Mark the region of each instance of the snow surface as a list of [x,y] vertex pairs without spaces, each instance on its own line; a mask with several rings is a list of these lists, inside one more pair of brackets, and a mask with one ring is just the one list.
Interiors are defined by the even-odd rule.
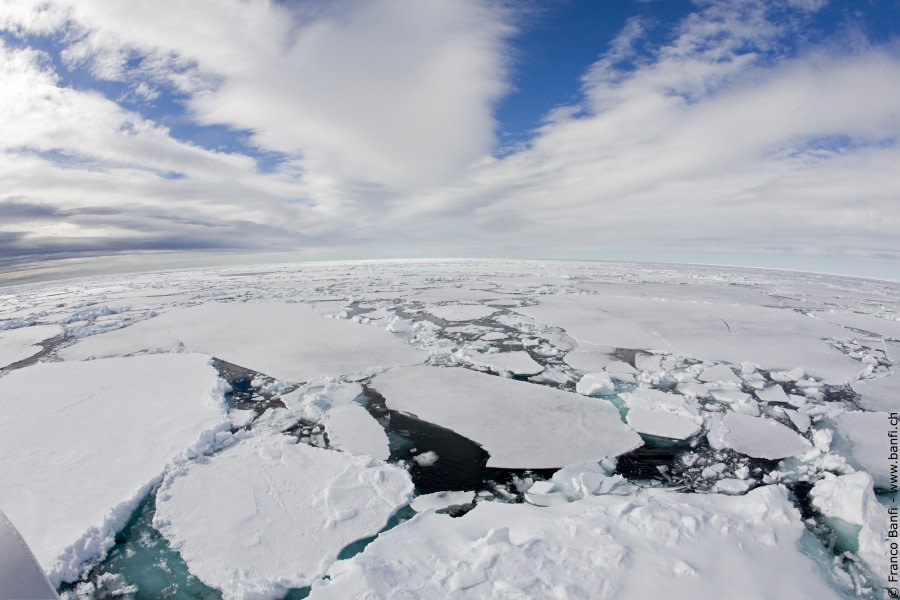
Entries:
[[86,362],[43,363],[17,370],[0,379],[0,505],[26,539],[54,585],[79,577],[81,564],[99,558],[112,546],[115,534],[126,523],[137,504],[173,459],[190,448],[209,444],[216,427],[225,424],[223,397],[225,389],[205,355],[173,354],[109,359]]
[[408,503],[414,487],[406,471],[367,457],[360,457],[297,443],[296,438],[276,434],[249,437],[204,461],[187,462],[180,470],[167,475],[157,496],[155,525],[180,553],[192,573],[208,585],[222,591],[225,598],[281,598],[289,588],[306,586],[322,575],[345,545],[378,532],[396,510]]
[[796,546],[805,530],[797,510],[788,502],[786,489],[770,485],[742,496],[692,495],[664,492],[628,497],[603,495],[550,507],[484,502],[459,519],[431,512],[421,514],[383,534],[352,560],[336,562],[328,572],[329,579],[317,581],[309,598],[313,600],[360,598],[418,598],[427,600],[443,598],[590,598],[599,600],[617,598],[718,599],[739,596],[746,599],[779,598],[833,599],[841,597],[826,584],[818,566]]
[[411,508],[417,512],[424,512],[428,510],[441,510],[453,506],[469,504],[473,502],[475,497],[475,492],[471,491],[446,491],[444,492],[437,492],[416,497],[410,503]]
[[731,412],[713,423],[707,436],[710,445],[715,449],[728,448],[751,457],[774,460],[797,455],[810,450],[811,446],[807,440],[781,423],[764,417],[756,417]]
[[0,331],[0,368],[2,368],[33,356],[43,349],[38,343],[51,338],[61,333],[61,328],[56,325],[37,325],[24,327]]
[[459,368],[407,367],[393,369],[375,377],[372,384],[384,397],[388,407],[452,430],[482,445],[490,455],[487,466],[505,468],[556,468],[569,464],[619,455],[643,445],[640,437],[621,421],[617,409],[609,402],[542,386],[479,373]]
[[368,412],[363,406],[353,403],[332,407],[327,413],[323,422],[331,447],[336,448],[353,454],[367,455],[380,460],[387,460],[390,455],[388,438],[383,428]]
[[82,339],[77,343],[60,351],[60,356],[67,360],[123,355],[157,349],[175,350],[181,347],[191,351],[202,352],[285,381],[302,382],[328,375],[351,373],[375,366],[412,365],[423,361],[426,356],[385,331],[344,320],[325,318],[305,304],[260,302],[256,303],[210,303],[171,311],[128,327]]
[[834,433],[831,450],[845,457],[853,467],[868,472],[874,480],[876,487],[886,490],[890,488],[890,447],[892,442],[896,446],[897,438],[889,438],[889,431],[894,431],[897,427],[891,427],[888,413],[851,411],[835,416],[832,423]]
[[629,408],[626,420],[638,433],[677,440],[684,440],[698,433],[703,425],[703,420],[696,402],[684,396],[647,388],[640,387],[630,392],[619,394]]

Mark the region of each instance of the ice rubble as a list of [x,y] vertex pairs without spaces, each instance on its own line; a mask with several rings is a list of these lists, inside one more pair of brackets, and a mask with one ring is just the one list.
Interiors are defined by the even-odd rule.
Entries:
[[279,598],[290,588],[307,586],[323,574],[342,549],[350,543],[378,532],[397,509],[407,504],[414,490],[408,472],[368,457],[360,457],[297,443],[296,437],[268,434],[251,436],[203,461],[192,461],[166,476],[157,496],[157,512],[153,523],[181,554],[192,573],[208,585],[221,590],[226,598]]
[[634,391],[619,394],[629,409],[626,420],[638,433],[677,440],[683,440],[691,437],[699,432],[703,424],[703,420],[696,402],[684,396],[638,386]]
[[482,445],[490,455],[487,466],[506,468],[556,468],[569,464],[622,454],[642,445],[640,437],[629,427],[622,423],[615,407],[605,400],[589,398],[547,387],[479,373],[459,368],[423,367],[395,368],[375,377],[372,384],[384,397],[389,408],[414,415],[420,419],[452,430]]
[[36,325],[5,330],[0,330],[0,369],[28,358],[40,352],[42,348],[38,343],[62,333],[60,327],[56,325]]
[[873,480],[865,471],[837,476],[830,474],[816,483],[810,493],[812,506],[826,517],[835,518],[860,528],[855,541],[858,548],[858,555],[883,585],[888,585],[889,565],[888,555],[890,551],[888,541],[897,539],[888,537],[888,509],[878,502],[873,491]]
[[770,419],[729,412],[724,417],[714,420],[707,435],[710,446],[717,449],[728,448],[751,457],[774,460],[797,455],[813,448],[806,439],[779,422]]
[[0,379],[0,506],[16,524],[54,584],[78,578],[82,564],[100,557],[112,546],[115,533],[125,524],[134,508],[169,462],[193,446],[192,454],[213,443],[216,430],[225,424],[223,396],[225,389],[207,357],[194,354],[170,354],[80,362],[39,364],[14,371]]
[[[664,491],[627,497],[603,495],[546,508],[485,502],[459,519],[431,512],[423,513],[385,533],[352,559],[335,563],[329,570],[327,579],[316,582],[309,597],[313,600],[371,597],[420,599],[513,597],[530,598],[625,598],[718,599],[739,593],[742,598],[778,597],[832,599],[840,597],[826,582],[817,564],[796,547],[805,529],[783,486],[767,486],[740,496],[678,494]],[[773,572],[791,575],[773,578]]]
[[324,318],[307,305],[292,303],[259,302],[255,303],[207,303],[188,308],[176,309],[125,328],[81,339],[75,344],[60,351],[60,356],[67,360],[130,354],[146,350],[161,349],[174,350],[182,347],[191,351],[202,352],[285,381],[300,382],[328,375],[351,373],[375,366],[411,365],[422,362],[426,355],[378,328],[364,326],[344,320]]

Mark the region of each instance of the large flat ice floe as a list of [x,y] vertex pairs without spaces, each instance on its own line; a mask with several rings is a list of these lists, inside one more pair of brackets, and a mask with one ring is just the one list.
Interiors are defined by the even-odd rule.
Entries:
[[726,361],[736,365],[748,360],[765,369],[790,369],[803,366],[808,373],[837,384],[854,378],[860,370],[860,364],[827,344],[822,338],[846,336],[847,330],[837,325],[805,316],[792,310],[751,304],[745,300],[739,304],[725,294],[700,301],[689,296],[692,292],[673,286],[666,290],[670,297],[656,298],[634,297],[631,290],[592,296],[549,296],[540,298],[540,304],[516,309],[545,323],[561,327],[587,349],[593,346],[607,346],[672,352],[708,361]]
[[223,396],[225,389],[206,356],[191,354],[172,354],[66,363],[46,363],[20,369],[0,378],[0,505],[24,536],[54,584],[79,577],[81,564],[99,558],[112,545],[116,531],[124,526],[138,502],[172,459],[193,445],[205,443],[201,433],[211,431],[225,421]]
[[395,511],[410,500],[414,486],[405,470],[371,459],[297,443],[296,437],[269,434],[247,438],[206,460],[186,463],[180,471],[168,474],[158,494],[154,524],[179,552],[192,572],[205,583],[222,591],[226,598],[279,598],[290,588],[307,586],[322,575],[346,545],[377,533]]
[[422,362],[427,355],[380,328],[365,326],[345,320],[325,318],[305,304],[260,302],[256,303],[208,303],[184,309],[177,309],[121,329],[85,338],[60,352],[62,358],[69,360],[130,354],[147,350],[162,349],[171,350],[183,347],[191,351],[202,352],[285,381],[302,382],[328,375],[351,373],[376,366],[410,365]]
[[621,421],[617,409],[609,402],[547,387],[479,373],[460,368],[423,367],[395,368],[374,378],[373,385],[384,397],[388,408],[414,415],[420,419],[452,430],[480,444],[490,455],[487,466],[501,468],[558,468],[566,465],[620,455],[643,445],[640,436]]
[[804,529],[799,513],[789,502],[785,488],[770,485],[739,497],[662,492],[634,497],[594,496],[572,503],[545,508],[484,502],[460,519],[430,512],[422,514],[382,535],[355,558],[333,564],[328,579],[316,583],[309,598],[313,600],[360,598],[416,598],[424,600],[447,598],[590,598],[600,600],[618,598],[656,598],[695,600],[729,598],[761,599],[768,598],[836,599],[841,597],[828,585],[819,565],[797,548]]

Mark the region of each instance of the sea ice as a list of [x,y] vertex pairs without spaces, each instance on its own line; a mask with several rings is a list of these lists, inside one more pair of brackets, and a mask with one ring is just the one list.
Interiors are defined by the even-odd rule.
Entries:
[[428,510],[441,510],[453,506],[469,504],[473,503],[475,496],[475,491],[442,491],[416,497],[410,503],[410,507],[417,512],[424,512]]
[[36,354],[43,349],[38,343],[60,334],[61,330],[58,325],[37,325],[26,327],[17,328],[6,330],[0,330],[0,368],[19,362]]
[[205,460],[186,463],[181,470],[167,475],[157,496],[157,512],[153,523],[181,554],[192,573],[210,586],[221,590],[226,598],[278,598],[290,588],[308,586],[323,573],[347,544],[377,533],[393,513],[408,502],[414,490],[407,471],[373,459],[312,447],[280,433],[249,437]]
[[780,403],[789,404],[790,400],[784,391],[781,385],[775,385],[755,391],[756,395],[759,400],[769,403]]
[[480,304],[449,304],[438,306],[432,306],[426,309],[428,312],[438,318],[446,321],[469,321],[484,318],[492,315],[498,311],[498,309]]
[[517,375],[534,375],[543,371],[544,367],[534,361],[528,353],[524,351],[502,352],[469,352],[461,351],[457,354],[461,359],[475,365],[485,367],[497,373],[511,373]]
[[309,599],[384,598],[590,598],[601,600],[624,598],[715,599],[734,596],[738,589],[742,598],[784,597],[834,599],[841,597],[826,583],[820,567],[797,547],[805,530],[798,511],[790,504],[785,488],[767,485],[742,496],[680,494],[662,491],[626,497],[603,495],[550,507],[484,502],[459,519],[435,513],[423,513],[383,534],[354,558],[332,564],[327,579],[315,582]]
[[43,363],[17,370],[0,379],[0,505],[22,533],[54,585],[78,578],[83,563],[101,558],[113,544],[115,533],[124,526],[138,502],[163,472],[169,462],[192,445],[210,443],[200,435],[226,423],[223,395],[225,388],[206,356],[191,354],[169,354],[79,362]]
[[580,394],[589,396],[597,394],[606,395],[615,393],[615,385],[609,375],[603,371],[599,373],[588,373],[583,376],[576,385],[576,391]]
[[838,415],[832,420],[834,435],[831,446],[831,450],[845,457],[852,466],[860,470],[866,471],[873,477],[876,487],[886,490],[890,488],[890,445],[897,445],[897,441],[889,437],[889,431],[894,430],[889,421],[888,413],[852,411]]
[[812,506],[825,516],[840,519],[847,523],[860,526],[857,540],[858,548],[857,553],[883,585],[887,584],[889,567],[888,528],[888,511],[875,497],[872,478],[869,474],[861,472],[837,476],[828,474],[814,485],[810,493]]
[[619,394],[629,409],[626,420],[638,433],[678,440],[687,439],[700,431],[703,423],[703,419],[695,402],[684,396],[643,387],[639,387],[631,392]]
[[328,375],[351,373],[375,366],[411,365],[422,362],[427,355],[384,331],[343,320],[326,319],[305,304],[261,302],[257,303],[208,303],[184,309],[176,309],[125,328],[82,339],[77,343],[60,351],[60,356],[67,360],[130,354],[159,348],[173,350],[183,347],[192,351],[202,352],[285,381],[300,382]]
[[869,410],[885,412],[900,412],[900,376],[895,374],[891,376],[855,381],[850,384],[852,389],[858,394],[860,406]]
[[384,397],[389,408],[413,415],[422,420],[448,428],[482,445],[490,455],[487,466],[501,468],[558,468],[565,465],[622,454],[642,445],[640,437],[621,421],[617,409],[609,402],[547,387],[475,372],[463,368],[406,367],[393,369],[375,377],[372,384]]
[[387,460],[390,455],[388,438],[383,428],[368,412],[362,405],[350,403],[333,407],[327,412],[323,420],[323,425],[328,436],[331,447],[355,454],[371,456],[380,460]]
[[782,424],[770,419],[729,412],[724,417],[713,422],[707,436],[710,446],[716,449],[729,448],[751,457],[774,460],[796,455],[810,450],[812,447],[806,439]]

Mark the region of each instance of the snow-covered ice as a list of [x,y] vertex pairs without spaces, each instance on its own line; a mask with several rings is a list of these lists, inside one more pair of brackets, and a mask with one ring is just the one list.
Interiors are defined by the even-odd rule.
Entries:
[[601,372],[599,373],[587,373],[580,379],[576,385],[576,391],[581,394],[586,395],[596,395],[594,394],[605,395],[615,393],[615,384],[607,373]]
[[448,304],[440,306],[432,306],[427,309],[429,313],[440,319],[447,321],[469,321],[487,317],[497,312],[497,309],[480,304]]
[[517,375],[534,375],[543,371],[544,367],[534,361],[526,351],[514,351],[512,352],[461,352],[459,355],[462,360],[478,366],[484,367],[498,373],[511,373]]
[[707,437],[712,448],[729,448],[751,457],[774,460],[796,455],[810,450],[812,446],[807,440],[781,423],[764,417],[756,417],[730,412],[712,424]]
[[332,407],[325,416],[323,423],[330,442],[330,446],[353,454],[368,455],[380,460],[387,460],[390,454],[388,438],[383,428],[368,412],[363,406],[353,403]]
[[212,441],[200,435],[226,423],[223,400],[224,387],[205,355],[173,354],[74,362],[36,364],[10,373],[0,381],[0,505],[24,536],[54,584],[78,578],[83,563],[100,558],[113,544],[115,533],[126,523],[136,505],[173,459],[191,447]]
[[452,430],[482,445],[490,455],[487,466],[507,468],[557,468],[565,465],[619,455],[643,445],[640,437],[621,421],[617,409],[609,402],[542,386],[479,373],[459,368],[407,367],[393,369],[374,378],[373,385],[384,397],[389,408],[414,415],[423,420]]
[[891,376],[855,381],[851,383],[851,387],[859,396],[859,404],[869,410],[887,412],[900,412],[900,378],[895,374]]
[[207,303],[188,308],[173,310],[125,328],[85,338],[59,352],[62,358],[69,360],[130,354],[153,349],[175,350],[181,347],[191,351],[202,352],[285,381],[301,382],[328,375],[351,373],[375,366],[412,365],[423,361],[426,355],[382,330],[343,320],[325,318],[304,304],[260,302],[256,303]]
[[308,446],[287,435],[266,435],[249,437],[204,461],[194,461],[167,475],[158,494],[154,524],[181,554],[193,574],[210,586],[221,590],[226,598],[281,598],[289,588],[307,586],[323,574],[345,545],[377,533],[395,511],[406,504],[412,496],[413,485],[406,471],[373,459]]
[[38,344],[43,341],[52,338],[61,333],[60,327],[56,325],[36,325],[6,330],[0,330],[0,368],[4,367],[31,357],[41,351],[42,347]]
[[805,528],[782,486],[767,486],[740,496],[679,494],[667,492],[626,497],[603,495],[550,507],[483,502],[459,519],[435,513],[423,513],[385,533],[354,558],[333,564],[328,579],[315,582],[310,600],[358,598],[419,598],[425,600],[444,598],[591,598],[599,600],[618,598],[718,599],[727,597],[836,599],[840,597],[827,583],[818,565],[797,547]]
[[834,435],[831,450],[844,456],[852,466],[860,470],[867,471],[874,480],[876,487],[886,490],[890,488],[891,444],[897,446],[897,439],[889,437],[889,432],[897,429],[890,424],[888,413],[852,411],[835,416],[832,423]]
[[475,495],[475,491],[448,491],[444,492],[437,492],[416,497],[410,503],[411,508],[417,512],[424,512],[428,510],[439,510],[454,506],[469,504],[474,501]]
[[686,439],[698,433],[703,425],[703,419],[695,402],[684,396],[653,389],[640,387],[630,392],[619,394],[629,408],[626,420],[638,433],[678,440]]

